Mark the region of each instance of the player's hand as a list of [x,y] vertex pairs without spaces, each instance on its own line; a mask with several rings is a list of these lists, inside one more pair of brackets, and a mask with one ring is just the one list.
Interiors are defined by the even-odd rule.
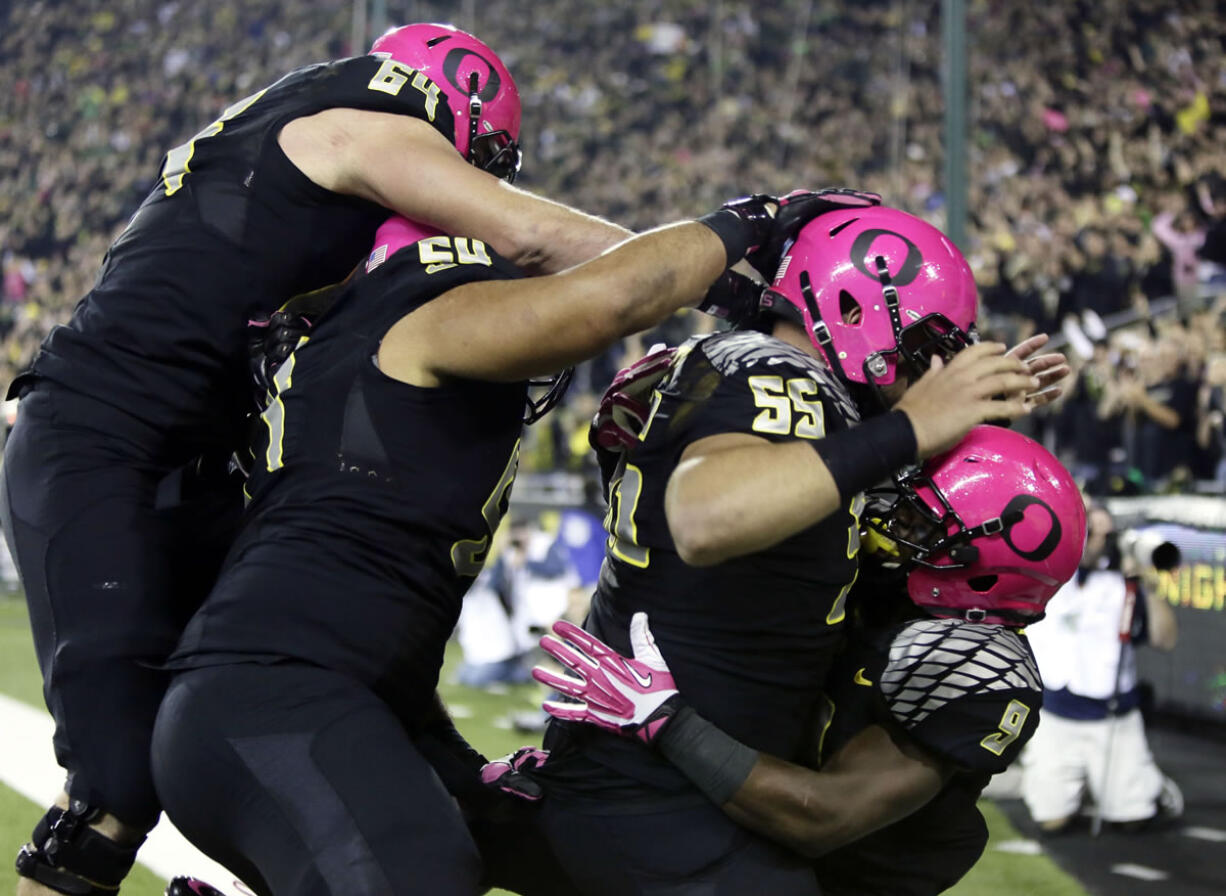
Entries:
[[775,225],[776,216],[781,206],[781,199],[765,194],[753,194],[753,195],[730,200],[721,206],[720,212],[731,212],[748,225],[752,237],[746,250],[747,254],[757,251],[771,238]]
[[729,269],[712,285],[698,306],[696,310],[727,321],[734,326],[756,317],[760,309],[760,299],[766,284],[759,283],[735,270]]
[[1023,341],[1009,350],[1006,354],[1024,362],[1029,374],[1038,378],[1039,384],[1035,391],[1027,394],[1026,398],[1034,409],[1049,404],[1059,398],[1064,392],[1063,381],[1072,373],[1065,354],[1058,352],[1034,354],[1050,340],[1047,334],[1036,334]]
[[524,746],[507,755],[491,761],[482,766],[480,773],[482,782],[485,786],[500,790],[517,798],[529,801],[538,801],[543,797],[543,791],[539,784],[530,778],[526,773],[538,768],[544,764],[550,754],[546,751],[532,746]]
[[276,372],[297,346],[302,337],[309,334],[313,323],[308,316],[290,311],[277,311],[267,318],[248,321],[248,343],[249,365],[258,404],[262,411],[266,406],[269,394],[276,394],[274,379]]
[[881,205],[880,194],[840,187],[815,191],[795,190],[774,200],[776,209],[772,217],[769,235],[747,253],[746,259],[768,283],[773,280],[785,250],[803,226],[820,215],[832,211]]
[[1030,412],[1034,406],[1027,397],[1039,390],[1039,378],[1029,373],[1024,362],[1006,353],[1006,346],[995,341],[968,346],[948,362],[935,355],[927,372],[907,390],[895,407],[908,415],[915,433],[919,459],[924,459],[952,447],[976,425],[996,420],[1013,420]]
[[564,721],[583,722],[652,744],[684,704],[671,674],[651,635],[646,613],[635,613],[631,620],[630,636],[635,658],[623,657],[603,642],[577,626],[563,620],[555,623],[552,629],[559,637],[546,634],[540,641],[541,648],[575,675],[559,675],[537,665],[532,673],[536,680],[581,702],[576,703],[547,701],[542,705],[552,716]]
[[596,450],[625,451],[635,444],[646,422],[650,407],[650,400],[653,390],[668,372],[677,349],[658,343],[641,359],[618,373],[604,394],[589,430],[589,444]]

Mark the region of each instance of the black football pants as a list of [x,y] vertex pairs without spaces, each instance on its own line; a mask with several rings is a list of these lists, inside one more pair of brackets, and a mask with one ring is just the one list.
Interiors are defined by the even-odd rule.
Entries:
[[303,663],[235,663],[179,672],[170,686],[156,724],[153,745],[153,774],[168,816],[186,836],[262,896],[464,896],[481,893],[481,860],[458,806],[387,705],[362,684],[348,676]]
[[738,826],[712,804],[637,814],[611,814],[597,805],[578,810],[547,793],[541,804],[537,825],[582,896],[804,896],[817,896],[821,893],[813,868],[798,856]]
[[166,485],[168,470],[144,459],[158,435],[121,412],[44,382],[22,398],[16,422],[6,442],[0,492],[0,508],[6,536],[24,586],[47,705],[55,721],[54,747],[58,761],[67,771],[70,796],[103,807],[131,826],[153,826],[159,811],[149,769],[149,744],[154,717],[169,676],[156,668],[171,653],[186,622],[211,588],[241,507],[240,493],[232,484],[164,509],[158,505],[159,488]]

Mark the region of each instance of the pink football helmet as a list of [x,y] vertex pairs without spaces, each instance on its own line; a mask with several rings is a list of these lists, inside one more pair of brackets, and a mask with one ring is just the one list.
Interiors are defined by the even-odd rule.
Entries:
[[367,259],[365,270],[369,272],[380,265],[400,249],[429,237],[438,235],[442,232],[399,215],[392,215],[377,229],[373,248]]
[[957,247],[940,231],[923,220],[895,208],[872,206],[827,212],[805,225],[782,259],[772,287],[764,292],[761,305],[801,324],[834,372],[849,381],[880,386],[893,384],[900,360],[913,378],[925,371],[934,352],[947,357],[974,341],[978,296],[970,267]]
[[472,35],[450,25],[419,23],[390,29],[373,43],[370,53],[389,57],[411,69],[421,72],[437,84],[454,116],[456,148],[470,163],[503,179],[513,181],[519,170],[521,157],[518,141],[521,113],[519,92],[512,76],[492,49]]
[[1047,602],[1076,571],[1083,552],[1086,536],[1086,514],[1082,495],[1070,474],[1052,454],[1030,438],[999,426],[979,425],[952,449],[897,477],[898,496],[881,517],[869,523],[876,533],[897,544],[907,572],[907,589],[912,601],[936,616],[1016,626],[1042,619]]

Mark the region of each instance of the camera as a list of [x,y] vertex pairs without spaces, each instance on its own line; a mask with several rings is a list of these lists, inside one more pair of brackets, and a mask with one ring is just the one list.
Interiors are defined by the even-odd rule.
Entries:
[[1177,567],[1181,561],[1181,553],[1179,547],[1155,531],[1142,531],[1127,529],[1117,534],[1116,538],[1120,557],[1129,559],[1138,569],[1151,569],[1159,571],[1168,571]]

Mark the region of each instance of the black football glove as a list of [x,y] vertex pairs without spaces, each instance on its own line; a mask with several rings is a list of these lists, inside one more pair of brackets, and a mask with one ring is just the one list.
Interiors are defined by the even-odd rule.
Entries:
[[744,275],[730,269],[724,272],[714,283],[698,306],[697,310],[724,320],[734,327],[752,320],[756,317],[760,309],[760,299],[765,286]]
[[[769,223],[769,230],[756,247],[751,247],[745,258],[763,277],[768,283],[773,280],[787,245],[792,241],[803,226],[818,216],[831,211],[881,205],[881,196],[875,193],[840,187],[823,189],[815,192],[796,190],[771,201],[778,206]],[[754,200],[771,197],[750,197]]]
[[267,406],[270,395],[277,394],[274,379],[276,372],[297,346],[301,338],[310,332],[312,325],[310,317],[300,313],[282,310],[275,312],[268,318],[248,321],[248,341],[249,363],[256,403],[262,412]]
[[775,220],[780,201],[778,198],[764,194],[755,194],[750,196],[731,200],[723,204],[720,211],[733,213],[750,227],[751,236],[747,252],[754,252],[771,238],[775,225]]

